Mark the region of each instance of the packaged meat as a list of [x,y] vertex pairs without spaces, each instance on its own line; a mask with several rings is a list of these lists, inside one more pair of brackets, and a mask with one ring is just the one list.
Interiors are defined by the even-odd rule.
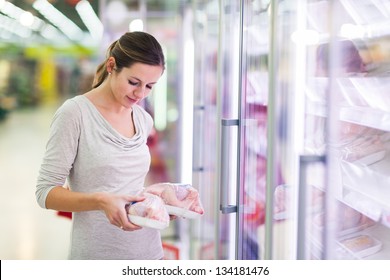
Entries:
[[145,196],[145,200],[138,202],[132,204],[128,209],[128,216],[130,221],[135,224],[144,227],[159,229],[163,229],[169,226],[169,215],[163,201],[159,196],[146,192],[141,195]]
[[[333,218],[327,215],[328,222],[333,219],[337,218],[337,235],[340,237],[355,234],[367,228],[374,226],[375,222],[366,216],[362,214],[356,210],[340,202],[337,206],[337,216]],[[321,212],[313,216],[313,229],[318,232],[322,232],[324,228],[324,224],[327,223],[325,220],[325,216],[323,212]]]
[[373,135],[365,137],[359,137],[349,143],[343,147],[341,151],[342,153],[342,159],[346,160],[350,162],[354,162],[359,163],[365,165],[369,165],[379,161],[384,158],[386,154],[386,150],[384,144],[381,140],[380,135]]
[[382,245],[382,243],[378,240],[366,234],[362,234],[364,235],[358,235],[346,238],[340,241],[339,242],[341,246],[353,255],[359,257],[359,258],[363,258],[376,253],[381,249]]
[[203,207],[200,200],[198,191],[189,184],[169,183],[160,183],[149,186],[146,189],[147,192],[157,195],[164,201],[166,208],[169,214],[185,218],[193,219],[203,215],[204,211]]

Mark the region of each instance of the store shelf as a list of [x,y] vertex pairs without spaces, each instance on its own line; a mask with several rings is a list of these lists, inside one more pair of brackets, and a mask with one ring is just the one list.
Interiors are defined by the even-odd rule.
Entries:
[[340,113],[340,120],[362,125],[378,129],[385,131],[390,131],[390,113],[371,108],[367,107],[342,107]]
[[360,193],[382,205],[390,205],[390,178],[388,175],[388,168],[390,165],[390,155],[388,154],[384,159],[378,162],[368,166],[359,164],[355,164],[345,161],[341,161],[342,181],[343,185],[355,191]]
[[[372,254],[362,257],[355,255],[350,252],[348,252],[353,258],[367,260],[386,260],[390,259],[390,241],[388,237],[389,233],[388,228],[387,228],[379,224],[375,226],[367,228],[368,229],[363,230],[358,233],[360,235],[367,235],[373,238],[379,242],[378,247],[373,249]],[[356,234],[352,235],[344,236],[343,239],[346,238],[356,236]],[[345,251],[343,250],[345,254]]]
[[[341,178],[340,179],[342,191],[341,201],[375,221],[382,224],[390,229],[390,177],[388,176],[390,163],[390,153],[386,152],[385,156],[382,159],[371,164],[363,164],[358,161],[352,162],[341,160],[340,163]],[[388,140],[384,144],[384,148],[388,151],[390,147]],[[388,134],[383,134],[384,136]]]
[[[342,107],[340,110],[340,120],[373,128],[385,131],[390,131],[390,113],[382,111],[368,107]],[[327,117],[326,106],[324,103],[315,102],[308,100],[306,107],[306,114],[316,116],[323,117]]]
[[[379,260],[390,259],[390,241],[388,237],[388,228],[380,224],[376,224],[376,225],[368,227],[353,233],[345,235],[340,236],[334,245],[337,259],[354,259],[375,260]],[[359,236],[363,236],[365,235],[372,237],[377,243],[364,255],[355,254],[344,247],[340,244],[340,241]],[[321,235],[321,230],[316,228],[316,231],[308,233],[309,238],[311,247],[311,251],[315,259],[320,259],[323,246],[319,238]]]
[[[338,100],[341,105],[340,116],[340,120],[363,125],[381,130],[390,131],[390,95],[387,93],[390,85],[390,78],[386,77],[351,77],[347,78],[338,78],[331,93],[336,95]],[[323,77],[314,77],[307,80],[305,94],[307,98],[307,114],[326,117],[326,106],[329,82],[329,78]]]

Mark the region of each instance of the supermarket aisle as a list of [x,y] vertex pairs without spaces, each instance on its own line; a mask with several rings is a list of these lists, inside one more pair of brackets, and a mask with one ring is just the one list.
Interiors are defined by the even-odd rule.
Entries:
[[35,201],[35,184],[49,129],[50,122],[56,106],[40,108],[19,110],[11,113],[6,120],[0,123],[0,212],[1,218],[0,259],[66,259],[69,240],[69,232],[71,223],[69,219],[57,216],[55,212],[41,209]]

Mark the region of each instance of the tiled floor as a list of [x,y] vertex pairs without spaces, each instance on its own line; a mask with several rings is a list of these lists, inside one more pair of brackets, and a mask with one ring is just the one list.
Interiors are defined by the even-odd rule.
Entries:
[[66,259],[69,242],[71,221],[66,218],[57,216],[55,211],[41,209],[35,201],[35,184],[49,130],[50,123],[55,107],[50,107],[13,111],[6,120],[0,123],[0,220],[1,224],[0,245],[0,259],[25,259],[29,260],[36,259]]

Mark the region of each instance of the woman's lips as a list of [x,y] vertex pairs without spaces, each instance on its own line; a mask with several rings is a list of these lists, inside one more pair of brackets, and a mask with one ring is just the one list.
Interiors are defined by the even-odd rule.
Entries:
[[129,101],[133,103],[137,103],[138,101],[138,100],[133,99],[127,96],[126,96],[129,100]]

